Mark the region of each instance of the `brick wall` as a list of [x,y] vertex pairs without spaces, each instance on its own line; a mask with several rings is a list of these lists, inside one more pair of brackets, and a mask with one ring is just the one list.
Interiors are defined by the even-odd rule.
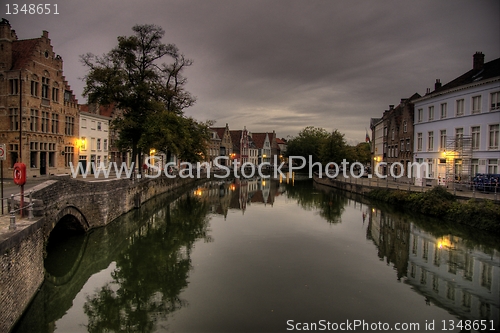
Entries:
[[44,248],[44,239],[42,230],[39,226],[43,223],[43,219],[41,219],[29,227],[0,243],[0,303],[2,308],[0,312],[0,332],[8,332],[21,315],[36,293],[44,278],[43,254]]

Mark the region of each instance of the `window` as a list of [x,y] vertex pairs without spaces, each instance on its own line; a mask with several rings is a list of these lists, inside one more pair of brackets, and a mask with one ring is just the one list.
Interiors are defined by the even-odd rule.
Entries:
[[417,133],[417,151],[422,151],[422,133]]
[[404,121],[403,124],[403,132],[406,133],[407,133],[407,121]]
[[38,168],[38,161],[39,147],[39,143],[37,142],[30,142],[30,160],[29,164],[30,168]]
[[406,151],[411,151],[410,139],[406,139]]
[[441,150],[445,150],[446,148],[446,130],[441,130],[440,133],[440,148]]
[[83,118],[81,120],[81,128],[86,128],[87,126],[87,119]]
[[471,174],[472,176],[476,176],[479,172],[479,160],[477,159],[471,159]]
[[496,125],[489,125],[489,149],[498,149],[499,133],[499,124],[494,124]]
[[491,105],[490,110],[496,110],[500,109],[500,92],[495,92],[493,93],[492,93],[490,97],[491,97]]
[[461,99],[456,101],[456,116],[463,116],[464,114],[464,99]]
[[48,166],[50,167],[54,167],[56,166],[55,159],[56,154],[55,152],[56,148],[56,144],[55,143],[51,143],[50,145],[49,143],[49,151],[48,156],[49,154],[48,161]]
[[9,109],[10,119],[10,129],[13,130],[19,130],[19,112],[17,108],[11,108]]
[[[104,151],[107,151],[108,149],[108,140],[106,139],[103,140],[103,144],[104,148],[103,146]],[[216,150],[215,152],[214,156],[216,154]]]
[[12,95],[17,95],[19,90],[19,79],[10,79],[9,82],[9,93]]
[[391,136],[391,140],[394,140],[395,136],[395,131],[393,128]]
[[428,120],[430,121],[434,119],[434,106],[429,106],[428,109]]
[[38,110],[32,109],[31,108],[30,115],[30,131],[36,132],[37,130],[38,132]]
[[418,115],[417,122],[422,122],[423,120],[423,109],[418,109]]
[[64,151],[65,153],[65,167],[69,167],[70,165],[70,161],[72,164],[73,160],[74,152],[74,147],[68,146],[66,146]]
[[70,102],[71,100],[71,92],[66,90],[65,89],[64,96],[64,101],[66,102]]
[[428,178],[432,178],[433,176],[433,160],[432,158],[428,158],[427,160],[428,168],[429,171]]
[[42,80],[42,98],[48,99],[49,97],[49,79],[45,77],[43,77]]
[[498,159],[488,159],[488,174],[497,174],[498,172]]
[[101,122],[97,122],[97,130],[100,131],[102,130]]
[[471,113],[473,114],[482,112],[481,111],[481,96],[476,96],[472,97],[472,108]]
[[52,115],[52,133],[59,133],[59,115],[54,113]]
[[97,150],[100,151],[101,149],[101,140],[99,137],[97,140]]
[[48,128],[49,114],[48,112],[42,111],[41,114],[41,131],[44,132],[48,132]]
[[405,149],[405,144],[404,140],[401,140],[400,143],[400,150],[402,153]]
[[11,163],[10,168],[13,168],[15,163],[17,162],[18,156],[18,144],[11,144],[9,145],[10,155],[10,159]]
[[59,100],[59,89],[57,88],[52,88],[52,99],[54,102],[58,102]]
[[66,116],[65,119],[65,135],[74,135],[74,117],[68,116]]
[[94,151],[96,150],[96,140],[95,138],[91,138],[91,150]]
[[80,145],[81,144],[80,148],[81,150],[85,150],[87,149],[86,146],[86,137],[81,137],[81,141]]
[[475,127],[471,127],[472,143],[472,149],[474,150],[478,150],[480,147],[480,126],[473,126]]
[[456,139],[455,147],[458,148],[462,148],[463,144],[463,128],[456,128],[455,131],[455,141]]
[[443,119],[447,117],[447,105],[448,104],[444,103],[442,104],[441,105],[441,116],[440,114],[441,119]]
[[433,131],[429,131],[431,132],[428,132],[428,151],[433,151],[434,147],[434,136]]
[[90,129],[93,130],[97,129],[96,128],[96,122],[92,120],[91,121]]
[[38,90],[39,82],[35,81],[32,80],[31,83],[31,95],[37,97],[38,97]]

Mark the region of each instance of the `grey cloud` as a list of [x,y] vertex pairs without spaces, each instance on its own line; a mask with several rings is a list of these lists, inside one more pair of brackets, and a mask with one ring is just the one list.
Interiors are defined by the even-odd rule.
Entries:
[[337,129],[345,133],[348,139],[362,141],[370,118],[379,116],[388,106],[416,92],[423,93],[438,78],[445,83],[471,68],[473,52],[482,51],[488,61],[500,57],[500,24],[498,18],[500,3],[496,1],[408,1],[384,0],[380,1],[300,0],[148,0],[140,2],[129,0],[87,1],[68,0],[61,4],[60,17],[9,17],[20,38],[35,38],[48,29],[56,52],[63,56],[66,76],[77,95],[81,93],[84,84],[77,78],[84,76],[85,70],[78,61],[78,56],[87,52],[98,54],[108,51],[115,45],[117,35],[129,35],[134,24],[155,23],[166,29],[165,42],[175,43],[195,64],[185,72],[189,80],[188,88],[199,100],[187,113],[201,120],[215,119],[219,125],[227,123],[234,129],[245,127],[255,132],[275,129],[280,137],[294,134],[307,125],[322,127],[328,130]]

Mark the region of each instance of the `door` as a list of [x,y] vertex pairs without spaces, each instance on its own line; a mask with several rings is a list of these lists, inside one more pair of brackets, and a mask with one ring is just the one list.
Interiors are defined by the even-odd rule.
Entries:
[[40,175],[46,175],[47,159],[47,152],[40,152]]
[[96,155],[91,155],[90,162],[89,168],[90,166],[91,170],[90,168],[90,174],[94,174],[94,170],[97,166],[96,165]]

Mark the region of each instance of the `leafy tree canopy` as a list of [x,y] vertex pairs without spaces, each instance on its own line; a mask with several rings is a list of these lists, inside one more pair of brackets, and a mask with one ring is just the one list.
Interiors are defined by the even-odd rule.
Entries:
[[[101,105],[108,105],[113,104],[123,111],[123,116],[115,121],[113,125],[120,133],[120,144],[124,147],[131,148],[134,161],[140,148],[147,149],[149,144],[156,143],[160,141],[165,144],[162,148],[171,150],[178,154],[187,154],[183,149],[193,148],[188,144],[181,144],[177,142],[189,138],[185,135],[203,136],[203,133],[196,133],[198,129],[205,130],[202,126],[192,119],[183,117],[183,110],[194,104],[195,98],[185,89],[186,79],[182,74],[185,68],[192,65],[192,60],[186,59],[174,44],[164,44],[161,40],[165,33],[161,27],[154,25],[136,25],[132,28],[134,35],[118,37],[118,45],[106,54],[98,57],[90,53],[81,56],[82,62],[89,70],[84,79],[86,83],[83,94],[88,97],[89,103],[97,103]],[[146,136],[168,134],[168,139],[163,141],[159,138],[146,138]],[[168,128],[158,128],[159,124],[169,124]],[[166,63],[164,59],[170,59],[170,63]],[[175,125],[185,127],[175,129]],[[200,143],[200,140],[191,140],[195,142]]]

